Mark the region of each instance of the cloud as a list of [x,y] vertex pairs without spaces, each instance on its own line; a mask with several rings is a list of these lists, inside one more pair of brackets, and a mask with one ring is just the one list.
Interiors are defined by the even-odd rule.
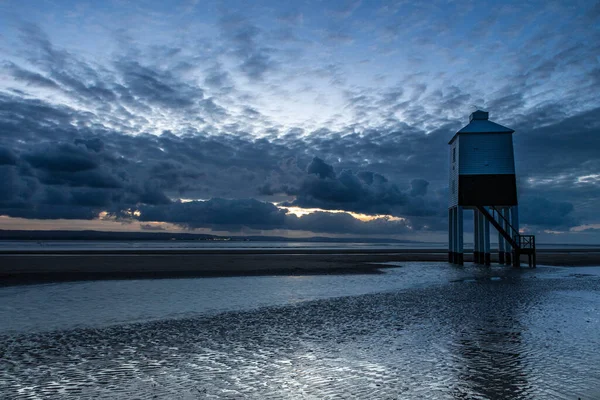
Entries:
[[303,13],[302,13],[298,11],[286,11],[284,12],[278,16],[278,20],[287,24],[292,25],[299,25],[303,23],[304,18]]
[[142,230],[157,231],[163,231],[167,230],[163,226],[154,224],[140,224],[140,226]]
[[2,147],[0,147],[0,165],[15,165],[17,162],[17,156],[9,149]]
[[292,216],[288,216],[286,228],[306,231],[318,233],[339,234],[370,235],[400,235],[412,232],[405,221],[394,221],[387,218],[379,218],[368,221],[361,221],[346,213],[315,212],[301,217]]
[[138,202],[148,205],[158,205],[171,204],[171,201],[158,186],[153,186],[150,182],[146,182],[142,191],[137,191],[139,194],[139,198]]
[[[595,95],[600,87],[597,65],[591,62],[598,53],[598,32],[588,30],[585,23],[593,13],[559,4],[503,7],[480,37],[468,37],[448,24],[448,20],[472,18],[478,11],[408,3],[378,7],[362,2],[345,2],[325,22],[313,16],[306,4],[299,3],[292,9],[281,4],[258,16],[246,11],[227,10],[227,16],[206,14],[204,19],[174,20],[171,14],[158,21],[152,4],[138,13],[144,23],[126,27],[110,13],[98,24],[109,32],[101,38],[90,26],[80,30],[76,40],[66,40],[70,32],[61,19],[42,22],[51,36],[34,23],[21,24],[17,31],[8,26],[5,36],[19,45],[0,49],[6,61],[1,67],[7,78],[0,83],[0,214],[38,218],[95,218],[101,210],[121,217],[121,211],[141,207],[161,218],[192,226],[261,226],[241,210],[252,210],[265,218],[264,229],[310,229],[321,232],[405,232],[391,221],[366,225],[345,214],[318,214],[306,219],[285,215],[268,205],[274,201],[296,206],[402,216],[414,230],[446,229],[448,140],[467,120],[473,105],[489,108],[493,119],[516,130],[514,137],[523,223],[552,228],[599,222],[595,205],[600,194],[595,176],[600,169],[599,148],[600,109]],[[239,224],[223,218],[194,219],[192,209],[204,215],[207,205],[171,202],[176,199],[223,199],[212,204],[220,214],[228,207],[238,211]],[[319,38],[328,33],[341,39],[352,33],[345,46],[323,45]],[[50,15],[63,15],[60,2],[41,6]],[[89,43],[99,46],[92,56],[77,46]],[[481,60],[481,49],[487,49],[495,57]],[[497,58],[506,61],[502,69],[495,68]],[[529,32],[519,31],[519,26],[531,26]],[[497,33],[499,25],[513,28]]]
[[0,203],[1,207],[19,208],[23,206],[33,195],[37,189],[38,185],[35,179],[27,176],[20,176],[18,168],[16,166],[8,165],[0,165]]
[[162,71],[144,66],[135,61],[128,60],[117,63],[118,71],[121,72],[124,80],[124,90],[128,96],[144,101],[148,104],[154,104],[173,109],[190,108],[203,99],[204,95],[202,89],[185,84],[172,76],[170,72],[166,71]]
[[[324,131],[309,135],[307,139],[292,135],[285,141],[258,140],[245,135],[207,135],[197,131],[179,136],[166,131],[161,135],[142,135],[134,136],[70,124],[73,117],[86,121],[88,116],[62,106],[54,106],[48,103],[5,96],[0,98],[0,107],[10,111],[1,126],[2,147],[0,151],[0,162],[11,168],[4,172],[5,195],[0,210],[1,214],[37,218],[96,218],[99,212],[108,211],[119,216],[122,210],[146,207],[145,219],[152,215],[160,221],[171,222],[191,227],[203,225],[241,230],[246,223],[254,229],[314,229],[326,231],[319,223],[328,219],[326,215],[296,222],[288,216],[281,222],[279,212],[269,207],[274,213],[264,225],[245,220],[243,214],[232,214],[241,220],[236,224],[225,219],[199,220],[189,216],[195,213],[183,208],[200,206],[171,205],[171,198],[246,198],[260,194],[263,199],[278,199],[288,205],[333,210],[343,210],[373,214],[389,214],[406,218],[413,229],[443,229],[446,203],[445,178],[439,179],[440,170],[445,168],[447,151],[444,139],[452,133],[451,128],[443,128],[425,135],[410,127],[379,128],[358,133],[350,131]],[[578,215],[576,203],[570,202],[574,209],[565,215],[543,221],[540,216],[527,220],[527,205],[521,215],[524,223],[552,226],[571,226],[586,215]],[[335,217],[336,226],[352,226],[352,232],[383,232],[394,224],[385,222],[377,229],[351,221],[348,217]],[[524,180],[520,185],[527,197],[532,193],[567,200],[566,192],[550,192],[536,188]],[[582,164],[576,164],[577,174],[593,173],[594,159],[587,146],[574,146],[572,150],[588,157],[589,170]],[[343,160],[334,167],[318,157],[306,157],[307,151],[318,151]],[[573,118],[572,124],[584,123],[587,129],[594,129],[595,114],[587,114],[582,118]],[[582,199],[598,195],[581,191],[592,183],[578,185]],[[552,190],[574,186],[572,182],[556,182]],[[364,168],[363,157],[378,161],[366,165],[385,174]],[[16,136],[7,134],[22,129],[26,120],[27,133]],[[546,127],[546,133],[565,129],[562,125]],[[28,121],[24,116],[34,109],[38,114]],[[224,201],[222,209],[240,205]],[[415,174],[433,177],[433,182],[424,178],[414,178]],[[388,232],[405,232],[396,225]],[[558,135],[550,134],[549,140],[561,140]],[[560,214],[563,208],[550,208]],[[531,166],[533,175],[537,167]]]
[[91,158],[89,153],[82,148],[77,146],[66,144],[61,145],[40,150],[23,155],[23,159],[35,168],[55,172],[65,172],[70,173],[90,170],[98,167],[98,162]]
[[325,163],[321,158],[315,157],[307,167],[307,171],[309,174],[313,174],[317,175],[320,179],[335,178],[335,173],[333,167],[330,165]]
[[239,68],[246,76],[252,80],[262,80],[266,74],[274,70],[277,64],[273,56],[275,50],[261,43],[262,30],[245,18],[240,15],[227,15],[221,18],[220,25],[221,31],[223,36],[231,46],[233,53],[239,62]]
[[429,182],[423,179],[413,179],[411,182],[411,188],[410,195],[413,196],[425,196],[427,193],[427,189],[429,185]]
[[296,198],[282,205],[309,208],[318,208],[328,210],[344,210],[370,214],[382,214],[402,216],[418,216],[436,214],[435,206],[439,204],[424,201],[422,197],[426,195],[429,182],[423,179],[412,179],[410,190],[401,190],[396,184],[392,183],[383,175],[369,171],[361,171],[357,173],[344,169],[337,175],[332,166],[326,163],[316,156],[307,166],[307,174],[297,184],[285,184],[277,190],[270,185],[266,186],[271,194],[283,191],[287,194]]
[[61,50],[55,48],[46,34],[37,24],[30,22],[22,22],[19,27],[21,37],[26,47],[26,51],[29,51],[31,59],[41,62],[47,66],[56,66],[56,68],[61,68],[65,65],[65,61],[68,56],[68,52]]
[[38,73],[26,70],[21,68],[15,64],[9,63],[7,66],[7,68],[15,79],[17,79],[27,83],[29,85],[33,85],[53,89],[57,89],[59,88],[58,84],[54,81]]
[[255,229],[277,229],[285,226],[285,211],[279,209],[273,204],[259,201],[255,199],[226,199],[214,198],[207,201],[176,202],[163,206],[144,206],[140,207],[142,221],[154,221],[169,222],[192,228],[207,227],[233,231],[238,231],[245,227]]
[[362,1],[358,0],[348,0],[341,3],[340,7],[337,8],[330,11],[331,14],[339,18],[345,19],[351,16],[361,5]]
[[204,84],[211,88],[218,89],[222,89],[228,87],[232,87],[233,83],[231,80],[230,74],[224,68],[221,64],[217,63],[205,71],[206,75],[204,79]]
[[519,215],[520,215],[522,224],[528,224],[537,226],[541,228],[569,228],[581,224],[573,214],[574,207],[572,203],[568,202],[552,201],[544,198],[536,197],[527,197],[520,203]]
[[190,228],[210,228],[219,230],[240,231],[245,229],[262,230],[297,230],[317,233],[340,234],[373,235],[399,235],[410,230],[404,221],[393,221],[386,218],[381,218],[365,222],[361,221],[346,213],[337,213],[317,212],[301,217],[290,214],[270,203],[262,202],[255,199],[222,199],[214,198],[208,201],[178,202],[162,206],[145,206],[140,208],[142,221],[156,221],[173,223]]

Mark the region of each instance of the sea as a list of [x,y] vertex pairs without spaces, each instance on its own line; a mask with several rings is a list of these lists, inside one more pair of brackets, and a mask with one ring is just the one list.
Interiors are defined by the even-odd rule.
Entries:
[[412,242],[390,242],[386,243],[376,242],[320,242],[286,241],[254,241],[232,240],[169,240],[133,241],[103,240],[60,240],[52,241],[0,240],[0,250],[15,250],[24,251],[33,250],[37,251],[42,250],[58,250],[62,251],[67,250],[178,250],[238,250],[251,249],[255,250],[300,249],[371,249],[375,250],[396,249],[442,249],[448,246],[444,243]]
[[[0,240],[0,251],[41,251],[46,250],[50,251],[87,250],[201,250],[235,250],[254,249],[258,250],[297,249],[331,249],[335,250],[354,249],[388,250],[393,249],[447,249],[447,242],[359,242],[333,242],[287,241],[254,241],[232,240],[159,240],[137,241],[102,240],[46,240],[42,241],[28,240]],[[536,246],[542,249],[575,249],[598,248],[598,245],[567,244],[547,244],[541,243]],[[465,250],[472,249],[472,244],[465,242]],[[491,243],[491,249],[497,249],[496,243]]]
[[92,281],[10,286],[0,286],[0,399],[379,399],[600,399],[600,267],[539,267],[535,269],[494,266],[488,268],[470,264],[460,267],[442,263],[389,263],[379,274],[349,275],[268,276]]

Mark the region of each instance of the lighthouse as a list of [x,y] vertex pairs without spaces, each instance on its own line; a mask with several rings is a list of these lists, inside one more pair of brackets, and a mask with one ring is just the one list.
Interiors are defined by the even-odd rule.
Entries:
[[487,265],[491,263],[491,224],[498,234],[498,261],[503,264],[512,264],[519,267],[521,255],[529,255],[529,266],[535,266],[535,238],[531,235],[522,235],[519,231],[519,221],[516,177],[512,136],[514,130],[490,121],[488,112],[477,110],[470,115],[469,123],[455,134],[449,142],[449,207],[448,211],[449,225],[449,261],[458,264],[464,264],[463,249],[463,211],[473,209],[474,262]]

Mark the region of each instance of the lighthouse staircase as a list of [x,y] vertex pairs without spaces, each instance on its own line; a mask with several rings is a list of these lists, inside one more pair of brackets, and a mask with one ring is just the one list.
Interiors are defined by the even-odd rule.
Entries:
[[[520,267],[520,255],[528,255],[528,263],[530,268],[536,268],[536,256],[535,235],[523,235],[518,232],[502,214],[496,207],[492,206],[488,208],[481,206],[476,206],[477,210],[488,220],[512,248],[513,250],[513,267]],[[508,226],[508,231],[503,227]]]

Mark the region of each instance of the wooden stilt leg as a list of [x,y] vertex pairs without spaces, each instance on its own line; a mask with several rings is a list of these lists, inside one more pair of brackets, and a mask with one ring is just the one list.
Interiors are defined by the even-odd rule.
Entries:
[[456,209],[456,213],[457,217],[456,219],[457,231],[456,237],[457,245],[457,256],[456,262],[459,266],[464,264],[463,253],[463,207],[459,205]]

